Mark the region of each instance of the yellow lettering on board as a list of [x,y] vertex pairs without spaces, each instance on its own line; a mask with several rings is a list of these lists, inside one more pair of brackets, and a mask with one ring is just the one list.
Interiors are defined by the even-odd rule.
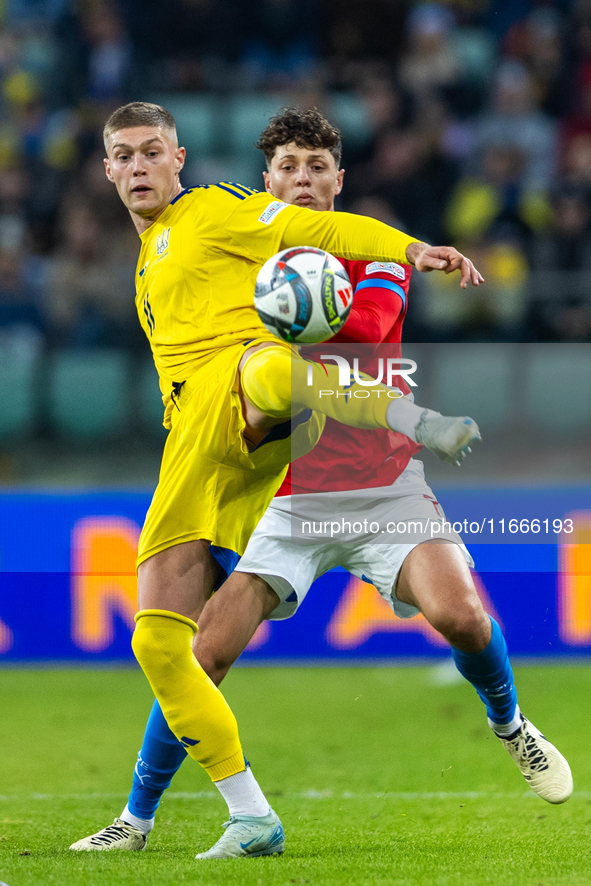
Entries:
[[3,654],[9,651],[12,647],[14,639],[12,630],[0,619],[0,654]]
[[[422,614],[406,619],[400,619],[393,612],[386,600],[382,598],[374,586],[353,576],[347,584],[327,628],[326,638],[329,645],[342,649],[352,649],[360,646],[368,640],[373,634],[381,632],[406,633],[418,633],[424,636],[427,641],[436,647],[446,646],[447,642],[427,621]],[[479,576],[473,573],[476,588],[486,610],[502,624]]]
[[591,644],[591,511],[570,512],[563,519],[563,525],[568,518],[573,521],[574,530],[571,534],[563,533],[559,547],[558,601],[558,627],[560,639],[567,644],[577,646],[586,646]]
[[114,640],[114,617],[117,613],[133,632],[134,626],[134,616],[137,609],[137,583],[135,565],[140,528],[135,522],[121,517],[90,517],[79,520],[75,525],[72,534],[71,591],[72,595],[72,639],[79,647],[90,652],[99,652],[109,647]]

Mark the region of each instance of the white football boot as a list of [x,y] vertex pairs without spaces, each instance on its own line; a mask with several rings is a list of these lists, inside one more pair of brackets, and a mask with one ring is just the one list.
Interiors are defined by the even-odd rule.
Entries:
[[207,851],[196,855],[196,859],[219,859],[245,857],[255,857],[271,855],[281,855],[284,851],[284,833],[282,825],[276,813],[272,809],[265,817],[241,816],[232,816],[229,821],[224,823],[225,832],[215,844]]
[[473,442],[481,439],[479,428],[475,421],[468,417],[450,417],[430,414],[430,410],[425,410],[415,428],[415,439],[444,461],[460,466],[462,462],[471,451],[470,447]]
[[573,780],[569,765],[564,757],[545,737],[534,725],[522,716],[522,723],[520,729],[510,737],[505,738],[497,736],[520,770],[531,789],[543,799],[553,804],[560,804],[569,799],[573,790]]
[[145,850],[147,841],[147,837],[141,830],[119,818],[115,818],[113,824],[104,828],[98,832],[72,844],[69,848],[76,851],[109,851],[113,850],[136,851]]

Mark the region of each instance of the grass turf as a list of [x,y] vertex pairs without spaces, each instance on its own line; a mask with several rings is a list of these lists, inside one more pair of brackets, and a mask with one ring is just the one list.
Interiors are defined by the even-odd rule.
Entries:
[[241,669],[231,673],[224,690],[238,717],[243,743],[257,776],[286,827],[287,847],[284,857],[207,862],[195,862],[194,855],[217,840],[226,807],[198,765],[186,761],[163,802],[146,853],[69,853],[69,843],[111,822],[123,807],[151,698],[144,678],[138,671],[0,670],[0,880],[14,886],[178,886],[328,884],[398,884],[406,886],[579,886],[591,884],[591,759],[587,749],[591,667],[519,667],[516,674],[522,708],[560,747],[573,765],[576,793],[566,806],[553,807],[534,797],[486,725],[481,704],[467,683],[438,684],[430,668]]

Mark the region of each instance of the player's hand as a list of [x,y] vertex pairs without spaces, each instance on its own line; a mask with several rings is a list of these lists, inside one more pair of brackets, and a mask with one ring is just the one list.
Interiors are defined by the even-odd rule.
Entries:
[[460,269],[461,274],[460,287],[466,289],[469,282],[476,287],[485,280],[469,259],[453,247],[443,246],[429,246],[423,243],[414,242],[408,246],[406,252],[407,259],[420,271],[427,272],[434,270],[440,270],[448,274]]

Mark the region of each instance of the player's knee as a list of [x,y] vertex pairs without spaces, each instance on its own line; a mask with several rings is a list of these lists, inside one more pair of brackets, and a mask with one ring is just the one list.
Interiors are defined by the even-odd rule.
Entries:
[[291,413],[291,354],[287,349],[279,347],[271,347],[255,352],[242,369],[241,380],[243,390],[247,398],[258,410],[266,415],[279,418],[288,417]]
[[179,660],[190,654],[192,633],[190,627],[184,622],[178,622],[173,618],[156,615],[149,615],[138,619],[131,643],[135,657],[145,673],[158,671],[163,667],[175,668],[179,664]]
[[434,621],[433,625],[448,641],[452,646],[469,651],[481,651],[486,645],[490,637],[490,623],[478,597],[470,595],[463,599],[455,606],[439,613]]

